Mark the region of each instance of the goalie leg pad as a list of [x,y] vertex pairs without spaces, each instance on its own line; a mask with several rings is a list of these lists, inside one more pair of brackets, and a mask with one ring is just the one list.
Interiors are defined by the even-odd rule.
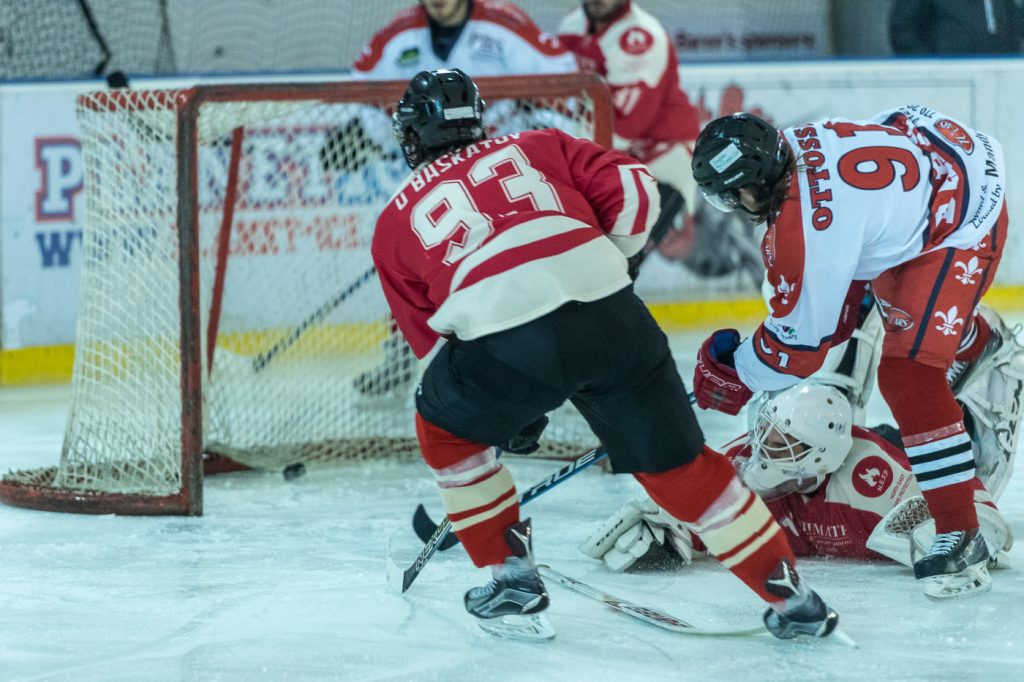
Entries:
[[981,358],[965,377],[956,393],[958,401],[965,407],[968,428],[977,447],[976,458],[979,477],[995,499],[999,499],[1012,471],[1020,436],[1020,425],[1024,415],[1024,348],[1017,340],[1018,329],[1010,330],[995,312],[984,306],[979,306],[979,314],[988,320],[992,333],[1000,338],[1001,344],[997,350]]

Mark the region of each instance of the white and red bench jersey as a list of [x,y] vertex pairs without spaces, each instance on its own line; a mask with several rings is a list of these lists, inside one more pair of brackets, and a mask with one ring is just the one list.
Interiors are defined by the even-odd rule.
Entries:
[[418,168],[397,191],[379,217],[371,248],[384,292],[401,331],[418,357],[425,357],[441,338],[450,335],[467,340],[522,325],[572,301],[595,301],[630,285],[625,259],[639,251],[660,211],[656,184],[646,168],[631,157],[551,129],[512,134],[476,143]]
[[409,80],[421,71],[458,67],[473,77],[571,72],[576,70],[574,58],[553,35],[542,32],[519,7],[501,0],[475,0],[468,20],[447,58],[443,60],[433,51],[427,13],[421,4],[400,12],[389,24],[374,35],[353,66],[353,75],[364,78]]
[[926,107],[910,106],[881,113],[869,121],[825,120],[782,131],[797,157],[798,171],[780,211],[771,221],[761,246],[769,283],[774,289],[769,317],[734,353],[739,378],[751,389],[774,390],[785,388],[812,374],[820,366],[831,344],[846,294],[854,280],[871,280],[884,271],[938,248],[973,248],[993,229],[1005,196],[1005,172],[1001,148],[996,140]]
[[669,36],[658,20],[628,1],[607,26],[594,34],[581,6],[564,18],[559,30],[559,40],[575,54],[580,70],[596,72],[605,77],[613,93],[615,147],[630,151],[636,158],[648,162],[662,153],[672,144],[694,141],[699,133],[699,114],[680,87],[677,56]]

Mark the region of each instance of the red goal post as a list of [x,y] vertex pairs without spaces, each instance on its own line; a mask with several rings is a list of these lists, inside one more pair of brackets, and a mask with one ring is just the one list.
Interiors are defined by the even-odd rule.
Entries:
[[[217,85],[176,90],[106,91],[82,95],[77,102],[85,165],[82,287],[70,410],[60,462],[56,467],[8,473],[0,482],[0,501],[21,507],[79,513],[201,515],[204,456],[225,455],[241,465],[277,469],[300,461],[311,466],[416,453],[411,394],[366,397],[353,388],[353,379],[381,365],[387,341],[394,333],[368,251],[375,217],[408,171],[390,132],[389,112],[408,84],[403,81],[347,81],[343,82]],[[558,127],[610,147],[612,134],[611,94],[603,80],[592,74],[479,78],[488,130],[497,135],[533,127]],[[570,407],[554,415],[545,439],[558,454],[592,447],[593,436]]]

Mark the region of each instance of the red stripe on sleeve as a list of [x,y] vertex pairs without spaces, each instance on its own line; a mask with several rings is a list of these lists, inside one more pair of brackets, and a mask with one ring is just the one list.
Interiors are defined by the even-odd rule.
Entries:
[[759,360],[777,372],[802,378],[808,377],[822,366],[830,345],[823,343],[816,348],[802,348],[789,346],[778,340],[761,325],[754,333],[753,346],[755,353]]

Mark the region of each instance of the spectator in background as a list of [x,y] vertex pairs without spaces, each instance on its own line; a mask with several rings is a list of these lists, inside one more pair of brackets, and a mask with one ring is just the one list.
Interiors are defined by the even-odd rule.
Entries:
[[1017,54],[1021,52],[1021,43],[1024,36],[1024,11],[1016,0],[891,0],[889,34],[893,52],[898,55],[972,55]]
[[[680,87],[677,56],[671,38],[658,20],[629,0],[583,0],[582,5],[564,18],[559,29],[559,40],[574,53],[581,70],[597,72],[606,78],[613,93],[615,146],[646,164],[658,181],[662,196],[662,212],[667,213],[668,187],[682,196],[687,213],[693,214],[697,193],[690,166],[692,148],[700,129],[699,114]],[[668,223],[663,221],[660,235],[653,230],[649,247],[653,247],[663,237]]]
[[420,0],[419,4],[398,13],[390,23],[375,34],[354,65],[353,75],[379,79],[410,79],[420,71],[458,67],[475,77],[515,74],[556,73],[576,70],[573,58],[552,35],[542,32],[523,10],[511,3],[500,0]]

